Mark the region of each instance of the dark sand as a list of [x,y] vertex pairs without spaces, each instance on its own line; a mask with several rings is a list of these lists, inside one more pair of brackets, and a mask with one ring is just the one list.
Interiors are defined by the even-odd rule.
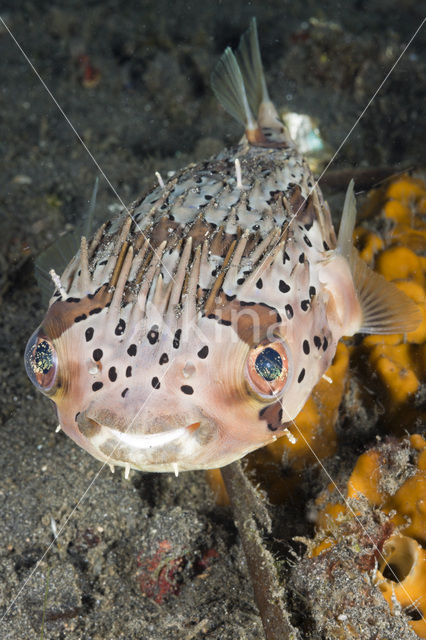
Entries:
[[[33,274],[32,259],[65,229],[76,224],[86,207],[98,170],[4,28],[0,24],[1,150],[0,193],[1,395],[0,504],[0,637],[4,639],[180,639],[255,640],[263,636],[239,540],[229,511],[215,506],[202,471],[179,476],[133,473],[127,482],[118,470],[114,476],[62,434],[55,434],[55,408],[27,381],[22,356],[28,338],[45,312]],[[121,2],[34,2],[18,3],[3,1],[1,14],[125,203],[129,203],[154,183],[154,170],[164,173],[208,156],[241,137],[241,129],[218,106],[209,88],[209,74],[226,44],[236,45],[251,16],[257,16],[269,86],[277,105],[316,116],[328,145],[337,148],[421,21],[420,4],[414,1],[288,2]],[[334,168],[388,165],[398,169],[424,161],[424,121],[425,33],[411,46],[337,157]],[[145,558],[153,555],[165,539],[171,544],[177,592],[160,604],[149,594],[142,596],[139,584]],[[312,526],[305,517],[306,492],[301,492],[288,507],[275,510],[275,524],[286,549],[293,534],[311,534]],[[109,218],[117,208],[117,198],[101,179],[97,207],[100,218]],[[102,73],[98,86],[90,88],[82,86],[82,54]],[[321,637],[306,630],[304,613],[298,619],[303,639]],[[61,535],[53,545],[52,519]],[[320,22],[304,30],[311,17]]]

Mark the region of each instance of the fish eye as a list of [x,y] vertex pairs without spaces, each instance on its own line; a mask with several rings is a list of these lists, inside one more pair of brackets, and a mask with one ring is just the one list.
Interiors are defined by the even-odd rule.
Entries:
[[280,394],[284,388],[288,377],[288,358],[284,343],[280,339],[273,342],[266,342],[259,345],[251,350],[248,356],[246,366],[246,378],[250,388],[258,395],[265,399],[269,399]]
[[58,364],[56,351],[50,339],[44,333],[41,329],[37,329],[28,341],[25,351],[25,367],[28,376],[36,388],[43,392],[47,392],[51,390],[56,380],[57,374]]

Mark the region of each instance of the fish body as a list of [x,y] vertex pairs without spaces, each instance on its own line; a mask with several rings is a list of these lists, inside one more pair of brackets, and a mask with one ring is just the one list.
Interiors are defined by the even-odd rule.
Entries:
[[[414,326],[417,314],[404,297],[361,264],[350,244],[355,215],[353,191],[348,192],[340,231],[337,239],[327,205],[302,155],[296,150],[268,97],[262,71],[254,23],[242,41],[237,57],[227,49],[213,77],[213,87],[227,110],[244,122],[246,133],[241,143],[208,161],[186,167],[136,201],[116,219],[101,226],[89,243],[83,237],[80,249],[59,279],[54,273],[56,286],[45,319],[27,343],[26,370],[36,386],[55,401],[62,430],[96,458],[114,465],[154,471],[173,471],[223,466],[285,433],[334,357],[338,340],[359,330],[391,332]],[[405,320],[400,320],[401,308],[405,305]]]

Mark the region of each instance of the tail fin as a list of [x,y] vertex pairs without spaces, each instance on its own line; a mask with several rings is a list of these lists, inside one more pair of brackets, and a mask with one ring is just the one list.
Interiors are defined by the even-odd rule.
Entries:
[[263,69],[258,38],[256,18],[252,18],[249,28],[241,37],[236,56],[238,64],[240,68],[247,93],[248,100],[251,108],[256,115],[259,113],[260,106],[263,101],[270,101],[265,79]]
[[231,49],[228,46],[217,64],[211,76],[211,85],[214,92],[219,101],[222,105],[232,116],[249,130],[257,130],[257,123],[252,114],[248,101],[244,82],[242,74],[236,58]]
[[213,91],[221,104],[234,118],[245,126],[247,139],[251,144],[270,147],[289,147],[290,140],[272,102],[270,100],[263,71],[257,32],[256,18],[252,18],[248,31],[241,38],[236,54],[228,47],[217,64],[211,76],[211,83]]

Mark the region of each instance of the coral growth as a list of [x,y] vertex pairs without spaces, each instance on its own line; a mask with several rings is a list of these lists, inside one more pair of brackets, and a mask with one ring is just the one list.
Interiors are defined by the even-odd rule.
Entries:
[[[415,433],[407,440],[391,440],[367,451],[359,457],[347,483],[346,492],[347,501],[334,502],[332,496],[336,494],[334,485],[330,485],[317,499],[317,506],[321,509],[317,518],[318,532],[314,544],[310,544],[310,556],[315,557],[328,551],[343,539],[348,521],[358,522],[367,512],[385,523],[387,528],[383,530],[384,536],[375,543],[376,549],[372,556],[378,565],[375,580],[393,612],[397,607],[411,618],[410,624],[419,637],[426,638],[426,439]],[[358,541],[360,552],[365,553],[365,543],[360,535]],[[366,562],[364,568],[371,571],[375,566]]]

